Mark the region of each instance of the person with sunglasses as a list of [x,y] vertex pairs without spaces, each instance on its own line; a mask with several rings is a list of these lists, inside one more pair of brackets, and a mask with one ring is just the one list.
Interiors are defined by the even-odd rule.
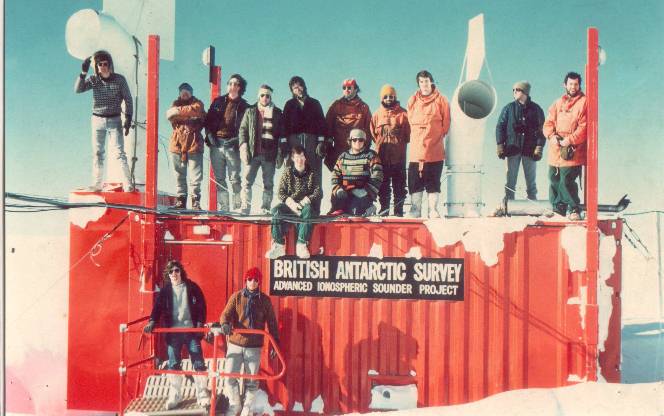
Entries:
[[[515,188],[520,165],[522,165],[526,182],[528,199],[537,200],[536,173],[536,162],[542,158],[543,147],[546,140],[542,132],[544,120],[544,113],[541,107],[530,99],[531,84],[527,81],[519,81],[513,85],[513,100],[502,109],[496,127],[497,156],[501,159],[506,159],[507,168],[505,190],[505,198],[512,201],[515,197]],[[494,212],[494,215],[500,215],[502,207]]]
[[217,201],[218,209],[222,211],[229,211],[231,207],[226,179],[227,173],[230,181],[233,193],[233,203],[232,208],[235,212],[240,209],[241,203],[240,193],[241,189],[241,164],[239,154],[239,128],[248,104],[242,97],[246,90],[247,81],[239,74],[231,75],[227,84],[227,93],[214,99],[209,108],[205,119],[206,136],[205,141],[210,150],[210,160],[216,184]]
[[394,87],[386,83],[380,90],[381,107],[373,114],[370,125],[376,151],[380,158],[383,168],[384,178],[379,191],[380,209],[380,215],[385,216],[389,215],[391,187],[394,195],[394,216],[403,217],[403,206],[407,194],[406,187],[406,147],[409,141],[410,127],[405,109],[400,106]]
[[377,153],[369,148],[366,133],[360,129],[352,129],[349,134],[348,143],[349,149],[345,151],[339,156],[332,172],[332,178],[331,215],[338,215],[345,213],[350,215],[371,216],[375,214],[375,208],[374,204],[383,180],[383,170],[380,158]]
[[[280,139],[284,137],[283,128],[283,117],[281,109],[275,106],[272,101],[273,88],[266,84],[262,84],[258,92],[258,101],[247,109],[243,117],[239,130],[239,148],[241,161],[245,167],[245,171],[242,181],[242,199],[241,214],[246,215],[251,213],[252,189],[259,167],[262,171],[263,189],[261,211],[261,215],[270,215],[270,211],[273,197],[273,186],[275,169],[282,166],[276,166],[277,155],[280,151],[278,144]],[[283,155],[278,158],[283,162]]]
[[[265,336],[256,334],[243,334],[234,332],[233,329],[256,329],[265,330],[266,324],[270,334],[278,345],[279,341],[278,325],[270,297],[260,290],[262,274],[258,268],[254,267],[246,271],[244,275],[245,287],[231,295],[220,317],[221,333],[227,336],[227,349],[223,372],[228,373],[239,373],[244,364],[244,373],[254,375],[258,373],[261,359],[261,352]],[[260,381],[252,379],[245,379],[245,390],[243,403],[240,395],[238,379],[230,377],[225,379],[224,392],[229,400],[229,407],[226,412],[226,416],[235,416],[242,408],[242,416],[252,415],[252,406],[255,400]],[[269,355],[273,360],[276,355],[275,351],[271,350]]]
[[[109,137],[109,146],[115,147],[115,153],[121,169],[123,190],[128,193],[134,190],[131,176],[124,147],[124,136],[128,136],[131,125],[133,112],[133,105],[132,96],[124,76],[114,72],[112,56],[107,51],[99,50],[82,62],[82,71],[76,79],[75,86],[75,93],[82,93],[89,90],[93,90],[92,115],[91,121],[92,127],[92,141],[93,155],[92,172],[93,182],[86,190],[92,192],[100,192],[103,188],[105,150],[107,133]],[[93,61],[95,74],[86,79],[86,76]],[[123,102],[125,107],[125,119],[124,125],[121,118]]]
[[332,171],[337,160],[340,155],[349,148],[348,140],[351,129],[360,129],[365,132],[366,137],[370,137],[370,129],[371,113],[369,107],[358,95],[361,90],[355,79],[345,79],[342,84],[342,97],[333,102],[326,114],[326,120],[329,138],[320,147],[320,156],[325,158],[325,163],[329,170]]
[[[201,289],[196,283],[189,279],[185,270],[181,263],[176,260],[170,260],[166,265],[163,272],[163,282],[161,290],[157,294],[148,323],[142,330],[146,333],[151,333],[155,326],[160,326],[166,328],[202,328],[205,324],[207,311],[205,299]],[[165,338],[167,347],[169,370],[181,370],[181,350],[183,346],[187,348],[195,371],[207,371],[203,357],[200,340],[204,337],[202,333],[183,333],[167,333]],[[181,390],[183,379],[183,375],[173,374],[168,374],[169,389],[168,398],[165,406],[167,410],[175,409],[182,400]],[[194,379],[198,404],[204,407],[209,405],[208,376],[196,375]]]
[[450,110],[447,98],[438,90],[431,73],[425,69],[416,74],[418,89],[410,98],[407,105],[408,118],[411,128],[408,175],[408,186],[411,197],[411,206],[409,217],[417,218],[422,216],[422,205],[423,193],[426,189],[428,196],[429,218],[439,218],[438,206],[441,184],[441,177],[445,160],[444,137],[448,133],[450,125]]
[[191,195],[192,209],[200,211],[200,188],[203,177],[203,139],[201,133],[205,117],[204,104],[193,95],[193,88],[187,82],[180,84],[178,97],[167,111],[166,115],[173,128],[173,132],[170,139],[169,146],[170,157],[176,182],[176,191],[177,199],[173,209],[186,209],[188,191],[187,186],[187,180],[189,176],[189,194]]

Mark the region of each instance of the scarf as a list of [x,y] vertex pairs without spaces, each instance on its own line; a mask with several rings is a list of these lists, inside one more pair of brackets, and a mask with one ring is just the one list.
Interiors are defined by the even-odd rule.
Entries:
[[244,314],[249,320],[249,328],[255,329],[255,315],[254,317],[255,307],[256,303],[261,293],[258,290],[254,292],[249,291],[247,288],[243,288],[242,296],[248,298],[247,304],[244,309]]

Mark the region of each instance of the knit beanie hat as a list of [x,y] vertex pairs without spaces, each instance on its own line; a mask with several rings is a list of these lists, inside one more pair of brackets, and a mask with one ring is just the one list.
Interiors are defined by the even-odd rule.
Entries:
[[246,271],[244,275],[244,280],[245,282],[249,280],[250,279],[256,279],[260,285],[261,280],[262,278],[262,274],[260,270],[256,267],[253,267]]
[[379,97],[382,100],[384,96],[389,95],[396,97],[397,96],[395,88],[389,84],[386,84],[381,87]]
[[352,138],[362,138],[366,140],[366,134],[364,130],[355,128],[357,129],[351,129],[349,136],[349,140]]
[[522,90],[526,95],[530,95],[530,91],[531,87],[530,83],[527,81],[517,81],[513,86],[513,90],[518,88]]
[[189,84],[185,82],[179,85],[178,89],[180,93],[182,90],[186,90],[191,94],[193,95],[193,89],[190,84]]

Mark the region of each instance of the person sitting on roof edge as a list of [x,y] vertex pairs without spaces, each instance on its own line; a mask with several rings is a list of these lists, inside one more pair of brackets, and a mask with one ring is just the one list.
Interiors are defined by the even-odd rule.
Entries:
[[340,154],[332,172],[332,194],[331,199],[332,207],[330,211],[331,215],[339,215],[345,213],[352,215],[370,216],[375,214],[375,208],[374,203],[383,180],[383,170],[380,158],[376,152],[370,149],[365,132],[360,129],[352,129],[348,138],[349,149]]
[[296,222],[297,234],[296,255],[301,258],[309,258],[310,254],[307,246],[311,236],[313,225],[310,220],[319,215],[318,207],[322,198],[322,189],[320,185],[320,172],[311,167],[308,162],[305,148],[299,144],[292,147],[290,157],[293,163],[286,166],[280,180],[277,196],[281,202],[272,211],[272,245],[265,257],[275,259],[285,255],[285,242],[284,238],[288,229],[288,222],[283,219],[287,215],[297,215],[302,222]]
[[263,192],[261,210],[261,215],[269,215],[273,197],[273,183],[276,168],[280,168],[284,156],[277,154],[282,150],[278,150],[279,139],[284,137],[283,130],[283,118],[281,110],[272,103],[272,88],[266,84],[262,84],[258,92],[258,101],[247,109],[242,120],[239,131],[239,144],[240,158],[245,168],[242,184],[241,199],[242,199],[241,214],[246,215],[251,214],[252,189],[259,167],[262,171]]
[[170,157],[176,182],[177,203],[172,208],[179,209],[185,209],[187,200],[187,179],[189,179],[189,191],[192,201],[192,209],[200,211],[200,188],[203,177],[203,154],[204,146],[201,132],[205,117],[204,104],[193,95],[193,88],[186,82],[179,85],[179,95],[166,112],[167,119],[171,122],[173,129],[169,145]]
[[[150,316],[149,323],[142,329],[146,333],[150,333],[161,320],[164,328],[202,328],[206,320],[206,302],[200,287],[187,277],[187,273],[181,263],[175,260],[170,260],[165,266],[163,274],[163,287],[158,293]],[[203,337],[203,333],[166,333],[166,339],[169,370],[181,370],[181,350],[183,346],[187,348],[195,371],[206,371],[207,369],[203,358],[200,341]],[[170,386],[167,401],[165,405],[167,411],[176,408],[182,400],[181,388],[183,376],[178,374],[168,374],[167,378]],[[200,406],[209,406],[210,402],[209,393],[207,389],[208,377],[203,375],[194,375],[196,390],[197,401]]]

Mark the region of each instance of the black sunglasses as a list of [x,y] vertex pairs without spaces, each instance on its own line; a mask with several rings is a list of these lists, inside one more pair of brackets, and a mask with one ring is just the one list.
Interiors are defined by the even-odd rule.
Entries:
[[366,140],[363,138],[351,138],[351,141],[354,142],[363,142]]
[[170,270],[169,273],[170,274],[175,273],[175,272],[179,273],[182,271],[178,268],[174,268]]

